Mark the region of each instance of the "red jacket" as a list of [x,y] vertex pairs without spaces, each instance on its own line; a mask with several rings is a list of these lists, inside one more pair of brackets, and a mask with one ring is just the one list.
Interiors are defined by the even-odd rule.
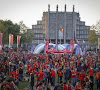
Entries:
[[55,77],[56,76],[55,73],[54,69],[52,72],[52,75],[50,76]]
[[63,71],[59,71],[58,70],[59,76],[63,76]]

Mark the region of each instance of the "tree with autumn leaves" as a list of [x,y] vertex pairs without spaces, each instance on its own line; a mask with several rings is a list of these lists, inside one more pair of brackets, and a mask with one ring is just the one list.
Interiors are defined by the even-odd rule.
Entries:
[[93,45],[98,45],[98,38],[100,38],[100,20],[95,24],[97,25],[92,25],[90,28],[90,35],[88,37],[88,42]]

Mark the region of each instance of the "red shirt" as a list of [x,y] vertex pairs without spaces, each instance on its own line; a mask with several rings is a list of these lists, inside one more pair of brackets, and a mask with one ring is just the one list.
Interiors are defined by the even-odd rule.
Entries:
[[19,77],[19,72],[15,72],[15,79],[18,79]]
[[63,76],[63,71],[59,71],[58,70],[59,76]]
[[16,72],[12,71],[11,70],[10,74],[14,79],[14,73]]
[[40,72],[40,80],[43,80],[43,76],[46,74],[44,72]]
[[75,90],[82,90],[82,86],[77,86],[76,85]]
[[78,73],[74,71],[72,71],[71,74],[71,78],[76,78]]
[[93,76],[94,74],[94,70],[92,69],[90,69],[90,76]]
[[68,85],[68,90],[71,90],[71,85]]
[[40,80],[40,73],[36,72],[37,80]]
[[13,88],[13,84],[11,82],[9,86]]
[[28,63],[27,66],[28,69],[31,67]]
[[98,72],[97,72],[95,77],[97,81],[98,80],[100,79],[100,73]]
[[65,84],[64,86],[64,90],[67,90],[67,86]]
[[80,73],[79,76],[79,80],[84,80],[84,78],[86,74],[84,73]]
[[52,75],[50,76],[55,77],[56,76],[55,73],[54,69],[52,72]]

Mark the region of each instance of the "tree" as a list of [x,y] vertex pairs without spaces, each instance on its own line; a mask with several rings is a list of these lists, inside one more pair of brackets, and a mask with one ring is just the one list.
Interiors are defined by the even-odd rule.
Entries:
[[92,25],[90,29],[93,30],[95,30],[97,35],[100,35],[100,20],[96,22],[96,25]]
[[98,45],[98,38],[100,38],[100,20],[98,21],[97,21],[96,25],[92,25],[90,28],[90,36],[89,34],[88,39],[89,43],[93,44],[94,45]]
[[3,44],[8,44],[9,40],[9,34],[13,34],[14,36],[14,43],[16,43],[17,34],[19,34],[20,30],[20,28],[18,24],[14,24],[11,20],[0,20],[0,32],[4,33],[3,34]]
[[98,38],[95,32],[95,30],[90,30],[90,35],[88,36],[88,40],[90,44],[97,45],[98,43]]
[[22,22],[24,21],[20,21],[19,23],[20,29],[21,40],[21,44],[22,42],[23,44],[26,43],[31,43],[32,40],[34,36],[31,32],[31,29],[27,29],[29,28]]

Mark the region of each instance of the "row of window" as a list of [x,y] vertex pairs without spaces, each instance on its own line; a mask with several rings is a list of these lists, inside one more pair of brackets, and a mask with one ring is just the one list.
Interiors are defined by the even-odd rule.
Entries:
[[33,25],[32,28],[42,28],[42,25]]
[[34,30],[31,32],[36,33],[43,33],[43,30]]
[[89,34],[89,31],[76,31],[76,34]]
[[78,38],[83,39],[83,38],[86,39],[88,38],[88,35],[79,35],[81,36],[77,35],[76,38],[80,39]]
[[88,31],[89,27],[84,26],[81,26],[78,28],[83,29],[87,29]]
[[44,35],[42,34],[35,34],[35,38],[44,38]]
[[43,40],[33,40],[32,43],[35,44],[43,43],[45,41]]

